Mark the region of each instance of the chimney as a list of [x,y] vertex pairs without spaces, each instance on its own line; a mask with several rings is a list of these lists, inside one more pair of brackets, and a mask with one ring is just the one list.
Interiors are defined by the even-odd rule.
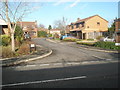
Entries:
[[35,24],[37,28],[37,20],[35,20]]
[[79,19],[81,18],[77,18],[77,21],[81,20]]

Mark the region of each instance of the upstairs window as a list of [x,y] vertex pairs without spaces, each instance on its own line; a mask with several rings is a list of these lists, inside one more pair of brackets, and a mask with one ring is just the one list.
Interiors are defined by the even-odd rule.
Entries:
[[76,24],[76,28],[79,28],[79,24]]
[[100,22],[97,22],[97,25],[100,25]]

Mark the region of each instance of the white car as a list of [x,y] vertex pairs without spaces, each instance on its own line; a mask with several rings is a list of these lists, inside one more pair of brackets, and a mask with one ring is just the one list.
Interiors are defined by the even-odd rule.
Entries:
[[114,42],[116,40],[113,38],[109,38],[107,37],[102,40],[105,41]]

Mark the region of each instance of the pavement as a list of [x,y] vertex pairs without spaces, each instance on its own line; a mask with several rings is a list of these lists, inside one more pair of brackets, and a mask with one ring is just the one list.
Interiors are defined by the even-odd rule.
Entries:
[[31,61],[42,58],[49,56],[51,53],[52,55],[52,50],[39,45],[36,45],[36,47],[37,51],[32,54],[28,55],[24,55],[17,57],[10,58],[6,58],[0,59],[1,62],[2,60],[2,63],[0,63],[0,66],[5,67],[18,65],[23,63]]

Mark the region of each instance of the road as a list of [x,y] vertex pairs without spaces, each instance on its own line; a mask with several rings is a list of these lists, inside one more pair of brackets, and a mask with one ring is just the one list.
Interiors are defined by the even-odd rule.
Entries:
[[[53,54],[45,58],[39,60],[33,61],[17,66],[5,68],[3,68],[2,76],[3,82],[3,88],[117,88],[118,86],[118,62],[116,62],[117,60],[118,54],[113,53],[109,53],[93,51],[82,49],[77,48],[69,46],[70,44],[74,44],[72,43],[56,43],[47,41],[44,39],[35,39],[33,40],[38,44],[42,45],[53,50]],[[109,62],[112,61],[114,62]]]

